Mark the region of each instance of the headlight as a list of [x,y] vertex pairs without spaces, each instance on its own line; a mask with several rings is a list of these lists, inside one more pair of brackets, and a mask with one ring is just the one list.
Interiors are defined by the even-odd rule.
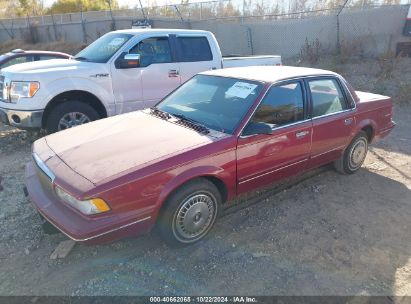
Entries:
[[41,85],[37,82],[29,82],[17,81],[13,81],[10,83],[9,94],[9,100],[12,102],[16,102],[21,98],[30,98],[34,96],[38,90],[40,86]]
[[87,215],[96,214],[108,211],[110,210],[110,208],[104,200],[98,198],[82,201],[75,198],[60,188],[60,187],[56,186],[55,191],[59,198],[81,212]]

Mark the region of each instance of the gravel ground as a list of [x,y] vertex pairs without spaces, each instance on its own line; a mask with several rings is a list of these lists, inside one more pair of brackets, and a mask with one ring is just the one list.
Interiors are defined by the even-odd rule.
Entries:
[[[65,237],[61,235],[43,235],[38,217],[22,191],[24,183],[24,164],[30,159],[30,145],[37,135],[0,125],[0,228],[0,295],[149,295],[168,294],[225,295],[229,294],[272,295],[411,295],[411,134],[411,103],[400,102],[395,109],[396,128],[389,137],[372,145],[363,168],[353,176],[342,176],[326,166],[293,180],[281,188],[273,188],[258,192],[243,203],[241,208],[234,208],[218,221],[210,236],[201,243],[181,249],[170,249],[154,234],[128,239],[107,245],[90,247],[78,243],[66,259],[52,260],[48,257]],[[346,77],[359,81],[353,85],[365,89],[376,79],[352,74]],[[366,63],[354,64],[356,70],[373,71]],[[350,72],[349,65],[341,68]]]

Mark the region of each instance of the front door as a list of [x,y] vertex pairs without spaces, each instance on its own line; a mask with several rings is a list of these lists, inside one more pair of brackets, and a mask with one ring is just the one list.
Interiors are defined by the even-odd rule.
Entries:
[[302,81],[292,81],[273,86],[268,92],[257,109],[249,123],[265,123],[270,125],[273,131],[271,135],[264,135],[266,134],[240,136],[237,148],[237,170],[238,194],[269,184],[292,175],[299,173],[305,169],[310,154],[312,125],[311,120],[307,119],[304,99],[305,93]]
[[313,127],[312,146],[309,167],[312,168],[328,163],[338,158],[348,143],[355,125],[355,119],[354,112],[350,107],[347,97],[342,90],[339,82],[336,78],[326,77],[314,79],[307,81],[311,98]]
[[116,100],[116,107],[117,113],[122,113],[145,108],[152,106],[180,85],[181,81],[179,74],[179,67],[172,56],[171,45],[168,36],[151,36],[136,43],[129,51],[130,54],[140,54],[140,67],[129,69],[119,69],[113,68],[113,89]]

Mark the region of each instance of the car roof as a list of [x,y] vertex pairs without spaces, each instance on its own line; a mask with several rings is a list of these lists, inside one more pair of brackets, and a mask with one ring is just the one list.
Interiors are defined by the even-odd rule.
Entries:
[[70,57],[71,55],[61,52],[48,51],[36,50],[27,50],[15,49],[17,50],[13,50],[2,55],[8,56],[27,55],[54,55],[61,56]]
[[199,74],[206,75],[220,76],[222,77],[235,78],[251,80],[271,83],[283,80],[302,77],[307,76],[320,76],[324,75],[333,76],[339,76],[338,74],[331,71],[319,69],[301,67],[285,66],[250,66],[246,67],[240,67],[206,71]]

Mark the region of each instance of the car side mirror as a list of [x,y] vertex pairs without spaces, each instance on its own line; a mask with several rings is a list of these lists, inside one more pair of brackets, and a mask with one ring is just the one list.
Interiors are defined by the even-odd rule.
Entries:
[[124,53],[116,60],[115,65],[115,67],[119,69],[123,69],[136,68],[140,66],[140,54],[136,54]]
[[271,135],[272,134],[272,130],[271,126],[265,123],[259,122],[249,122],[248,124],[243,131],[242,135],[245,136],[261,134]]

